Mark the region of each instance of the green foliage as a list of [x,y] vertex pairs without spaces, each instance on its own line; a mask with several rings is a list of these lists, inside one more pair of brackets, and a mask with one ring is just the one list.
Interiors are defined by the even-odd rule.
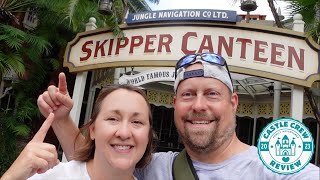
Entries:
[[29,138],[31,127],[32,120],[40,118],[40,114],[37,107],[36,102],[37,97],[39,93],[39,90],[44,88],[43,82],[46,82],[47,76],[45,72],[47,69],[43,68],[42,65],[36,65],[34,68],[34,73],[32,73],[27,81],[20,80],[22,81],[13,85],[13,90],[15,93],[14,100],[15,107],[1,112],[0,115],[1,120],[0,125],[0,129],[2,140],[0,140],[0,152],[1,166],[0,173],[3,174],[17,156],[23,146],[20,148],[19,144],[24,143],[21,139],[27,141]]
[[319,0],[288,0],[291,1],[287,8],[290,12],[291,16],[295,15],[295,14],[299,13],[303,15],[303,18],[306,23],[310,23],[314,21],[315,17],[315,7],[318,1]]
[[[15,131],[7,130],[7,127],[1,122],[0,125],[0,175],[2,175],[7,169],[11,164],[13,161],[17,156],[19,152],[19,150],[17,150],[17,137],[14,132]],[[0,115],[1,121],[4,121],[3,118],[3,113],[0,113]]]
[[15,84],[12,85],[12,90],[15,95],[10,97],[13,102],[10,106],[5,108],[0,111],[0,160],[0,175],[6,171],[21,150],[20,145],[24,143],[22,140],[28,140],[31,132],[31,123],[33,119],[39,119],[40,115],[36,104],[36,100],[40,90],[45,88],[40,86],[46,86],[48,75],[52,69],[48,58],[46,58],[50,53],[51,45],[46,38],[38,34],[24,30],[19,29],[9,24],[0,24],[0,79],[5,74],[12,71],[16,73],[20,77],[28,76],[28,81],[22,80],[22,79]]
[[122,0],[115,0],[113,4],[113,7],[114,17],[117,17],[118,21],[118,23],[122,23],[124,20],[125,14],[124,10],[125,8]]
[[4,110],[0,113],[0,131],[2,139],[0,142],[1,175],[5,171],[17,156],[21,149],[19,144],[26,142],[29,138],[31,130],[31,125],[32,121],[40,118],[40,114],[37,105],[36,101],[39,94],[41,92],[45,89],[47,85],[45,83],[50,75],[51,68],[51,64],[57,64],[56,60],[52,59],[47,61],[42,59],[38,64],[33,63],[32,69],[32,73],[30,73],[27,80],[21,80],[17,83],[13,84],[14,100],[14,107],[9,108]]
[[[160,0],[147,0],[150,1],[152,3],[159,4]],[[131,1],[132,1],[133,0],[131,0]]]
[[[49,49],[51,46],[49,42],[43,37],[35,35],[29,34],[26,38],[26,43],[30,44],[29,45],[29,48],[33,50],[33,52],[39,53],[37,54],[39,55],[43,54],[48,55],[49,53]],[[33,57],[35,56],[31,56],[29,57]]]
[[22,57],[18,53],[14,52],[8,52],[6,53],[1,50],[0,51],[0,77],[2,77],[2,75],[11,71],[12,70],[16,72],[17,74],[21,74],[25,72],[25,67],[23,63]]
[[25,9],[25,7],[26,7],[31,4],[32,1],[30,0],[7,0],[3,1],[4,0],[0,1],[0,8],[6,9],[8,11],[12,11],[10,12],[14,11],[13,12],[18,10]]
[[1,32],[0,36],[0,40],[3,40],[6,45],[10,48],[15,48],[13,49],[17,50],[21,49],[23,43],[26,36],[26,33],[18,29],[8,25],[1,25],[0,28],[0,32]]
[[51,59],[50,57],[49,62],[53,68],[54,69],[59,69],[60,65],[59,60],[52,58]]
[[[123,33],[119,27],[119,23],[123,21],[125,8],[122,0],[115,0],[114,7],[114,14],[110,16],[104,16],[98,13],[98,6],[99,0],[7,0],[0,3],[0,13],[5,12],[12,15],[5,22],[0,15],[0,79],[4,74],[13,71],[22,79],[12,85],[12,89],[14,104],[8,107],[0,110],[0,176],[4,173],[15,159],[24,145],[30,138],[30,134],[35,130],[31,128],[32,122],[40,118],[40,114],[36,102],[37,98],[47,87],[48,82],[52,79],[55,71],[61,71],[63,56],[67,43],[73,39],[77,33],[85,30],[85,25],[91,16],[97,18],[97,27],[110,27],[115,36],[122,37]],[[36,7],[36,11],[39,24],[34,30],[19,29],[12,25],[12,19],[18,24],[14,13],[27,10],[30,7]],[[149,1],[157,3],[159,0],[151,0]],[[143,9],[143,7],[139,7],[135,9]],[[133,2],[138,0],[129,0]],[[142,4],[140,3],[131,3],[134,4]]]
[[288,0],[286,1],[290,1],[290,5],[288,5],[287,9],[291,11],[290,12],[291,16],[295,16],[294,15],[299,13],[303,16],[303,20],[306,24],[306,31],[309,36],[312,36],[315,41],[319,44],[320,44],[320,16],[320,4],[319,0]]
[[32,0],[1,0],[0,3],[0,22],[10,22],[8,21],[13,20],[17,23],[18,23],[18,19],[17,18],[14,14],[14,12],[19,12],[25,10],[30,4],[31,6]]

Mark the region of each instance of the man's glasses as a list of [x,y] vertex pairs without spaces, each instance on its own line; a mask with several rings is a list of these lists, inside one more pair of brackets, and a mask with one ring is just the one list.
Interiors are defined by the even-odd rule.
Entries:
[[175,69],[175,77],[177,77],[177,70],[180,68],[190,64],[195,61],[199,55],[203,61],[213,64],[223,66],[225,66],[228,72],[229,77],[232,83],[231,75],[230,74],[226,60],[222,57],[216,54],[207,52],[208,53],[206,53],[189,54],[184,56],[177,62]]

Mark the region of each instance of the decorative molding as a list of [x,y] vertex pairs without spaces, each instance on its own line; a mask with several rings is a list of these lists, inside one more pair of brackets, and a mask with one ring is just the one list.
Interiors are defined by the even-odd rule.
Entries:
[[107,69],[102,69],[94,70],[94,75],[93,79],[92,86],[98,86],[107,85],[114,84],[114,79],[115,69],[113,68],[105,68]]
[[250,115],[254,114],[253,113],[253,104],[251,103],[239,103],[237,110],[237,114]]
[[289,117],[290,115],[290,103],[289,102],[285,103],[286,102],[280,104],[280,114],[281,118],[282,116]]
[[312,108],[309,102],[304,102],[304,115],[310,116],[314,116],[312,109]]
[[273,104],[269,103],[270,104],[258,104],[258,111],[257,115],[259,116],[263,115],[261,116],[267,116],[265,115],[270,116],[274,115],[273,114]]
[[102,80],[98,83],[95,85],[98,87],[106,87],[106,86],[114,84],[114,77],[112,76],[108,76],[103,80]]
[[[159,106],[164,106],[168,108],[172,108],[173,106],[173,97],[174,95],[169,93],[157,91],[155,90],[147,89],[147,96],[150,103]],[[244,103],[239,103],[236,113],[240,116],[245,116],[254,117],[254,104],[249,102],[242,102]],[[257,103],[257,116],[260,117],[272,117],[273,115],[273,103]],[[280,117],[290,117],[290,102],[282,102],[280,105]],[[312,109],[309,103],[310,102],[304,102],[304,117],[313,117],[313,114]]]
[[[258,113],[257,112],[258,117],[262,116],[263,117],[272,117],[273,113],[273,103],[257,103]],[[239,103],[237,110],[237,115],[243,116],[247,116],[254,117],[253,110],[253,103],[250,103],[247,102],[243,103]],[[280,105],[280,116],[283,117],[290,117],[290,102],[282,102]],[[314,116],[309,102],[304,102],[304,117],[312,117]]]
[[159,106],[164,106],[168,108],[172,108],[173,106],[173,97],[174,95],[169,93],[157,91],[155,90],[147,89],[147,96],[150,103]]

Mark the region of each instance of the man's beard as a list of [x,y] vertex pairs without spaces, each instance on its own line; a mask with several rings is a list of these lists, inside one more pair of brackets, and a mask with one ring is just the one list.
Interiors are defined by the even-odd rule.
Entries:
[[221,129],[221,117],[216,116],[203,112],[198,113],[190,112],[182,118],[183,121],[195,119],[200,119],[204,121],[209,120],[214,122],[210,122],[210,128],[200,129],[199,128],[195,129],[188,128],[184,122],[184,134],[178,129],[179,134],[183,141],[185,146],[189,147],[191,150],[200,154],[207,153],[214,150],[218,149],[221,145],[230,140],[232,136],[235,131],[236,125],[235,118],[231,125],[225,129]]

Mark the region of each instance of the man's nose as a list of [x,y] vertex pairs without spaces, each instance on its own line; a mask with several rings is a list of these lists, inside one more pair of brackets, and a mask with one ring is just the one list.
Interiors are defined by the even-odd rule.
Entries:
[[130,126],[130,122],[122,122],[118,127],[116,134],[116,136],[124,140],[130,138],[132,134],[131,131]]
[[195,99],[194,100],[192,107],[193,110],[197,112],[205,111],[207,107],[207,105],[205,97],[202,95],[197,95]]

